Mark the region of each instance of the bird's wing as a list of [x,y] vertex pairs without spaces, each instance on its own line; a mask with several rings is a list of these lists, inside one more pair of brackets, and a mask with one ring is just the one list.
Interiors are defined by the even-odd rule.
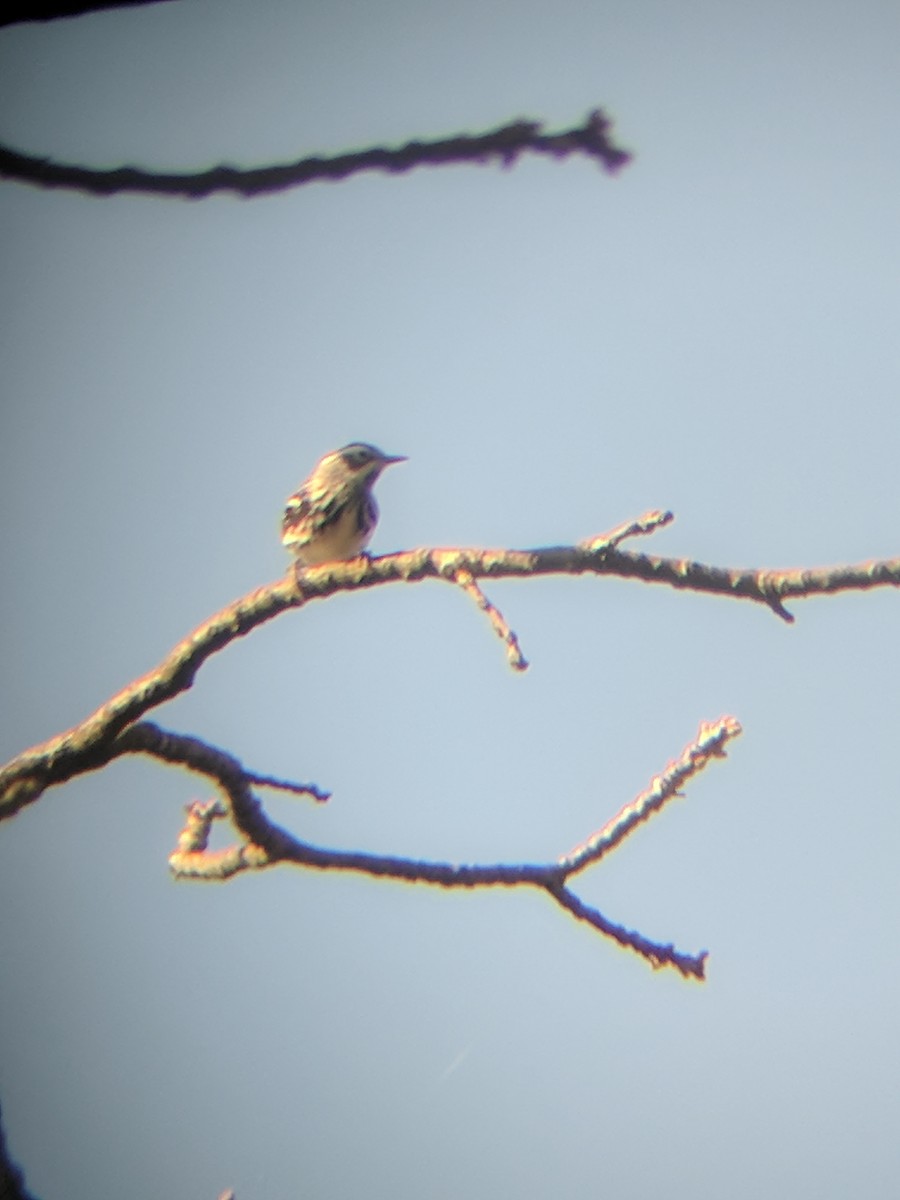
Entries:
[[287,500],[282,523],[282,540],[285,544],[302,545],[309,541],[338,518],[346,502],[345,489],[338,489],[327,496],[324,491],[314,491],[305,486]]

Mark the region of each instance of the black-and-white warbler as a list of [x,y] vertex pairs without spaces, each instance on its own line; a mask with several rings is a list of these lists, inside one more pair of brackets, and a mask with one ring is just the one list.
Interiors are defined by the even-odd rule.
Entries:
[[378,519],[378,508],[371,490],[383,469],[390,464],[406,461],[405,456],[388,456],[370,444],[353,443],[326,455],[319,461],[308,478],[287,501],[282,524],[282,542],[295,556],[301,566],[310,566],[353,558],[361,554],[371,537]]

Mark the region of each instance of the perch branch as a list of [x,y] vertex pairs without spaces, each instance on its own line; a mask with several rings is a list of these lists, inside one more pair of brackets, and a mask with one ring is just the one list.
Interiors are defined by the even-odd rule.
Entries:
[[720,568],[688,560],[632,553],[602,544],[598,550],[576,545],[522,550],[500,549],[420,549],[371,558],[365,557],[289,573],[286,577],[249,593],[217,613],[177,644],[157,667],[126,686],[78,725],[17,755],[0,769],[0,821],[38,799],[45,789],[106,764],[111,744],[118,734],[153,709],[189,689],[206,659],[280,613],[335,593],[391,583],[441,579],[455,584],[461,570],[475,579],[521,578],[548,575],[606,575],[762,604],[792,621],[781,600],[886,586],[900,587],[900,558],[814,569],[750,570]]
[[315,181],[338,180],[369,170],[398,174],[419,166],[495,162],[511,167],[525,151],[561,159],[578,153],[594,159],[612,173],[630,161],[630,154],[613,144],[609,119],[598,109],[590,113],[582,125],[554,134],[545,133],[540,122],[522,119],[477,135],[462,134],[427,142],[415,140],[396,148],[379,146],[329,157],[313,156],[286,163],[244,169],[222,164],[201,172],[165,173],[129,166],[100,170],[26,154],[0,145],[0,176],[45,188],[67,188],[101,196],[121,193],[162,195],[196,199],[227,190],[248,197],[281,191]]

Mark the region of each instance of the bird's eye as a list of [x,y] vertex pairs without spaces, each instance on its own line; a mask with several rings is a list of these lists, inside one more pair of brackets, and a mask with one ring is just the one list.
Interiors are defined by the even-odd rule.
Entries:
[[361,445],[347,446],[342,452],[343,459],[351,469],[357,470],[372,462],[376,457],[373,452],[369,447]]

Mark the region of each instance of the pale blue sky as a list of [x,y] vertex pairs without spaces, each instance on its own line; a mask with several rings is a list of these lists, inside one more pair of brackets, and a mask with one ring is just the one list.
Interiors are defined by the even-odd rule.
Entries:
[[[522,115],[564,128],[602,104],[636,161],[613,180],[587,161],[444,169],[318,185],[257,201],[90,197],[0,186],[0,273],[3,758],[80,719],[213,611],[284,569],[278,526],[282,503],[323,451],[359,438],[411,459],[382,479],[375,552],[426,544],[532,545],[576,541],[657,506],[678,516],[647,548],[727,565],[781,566],[857,560],[900,553],[896,472],[900,429],[897,111],[900,8],[887,0],[805,3],[313,3],[188,1],[0,32],[0,142],[69,161],[179,168],[256,163],[490,127]],[[483,619],[460,593],[434,583],[343,597],[284,616],[212,661],[159,722],[222,744],[255,770],[316,781],[335,793],[327,808],[276,797],[269,811],[304,837],[330,845],[457,860],[546,859],[566,850],[630,799],[710,719],[731,711],[746,727],[733,752],[579,886],[612,919],[711,958],[703,987],[645,967],[530,893],[452,894],[283,869],[218,887],[172,883],[165,862],[197,780],[131,761],[56,791],[0,829],[0,1099],[12,1150],[42,1200],[213,1196],[233,1185],[240,1200],[449,1200],[450,1196],[640,1200],[660,1196],[894,1200],[898,1162],[897,626],[900,598],[891,590],[798,603],[792,629],[761,608],[610,580],[560,579],[491,586],[533,665],[516,677]]]

